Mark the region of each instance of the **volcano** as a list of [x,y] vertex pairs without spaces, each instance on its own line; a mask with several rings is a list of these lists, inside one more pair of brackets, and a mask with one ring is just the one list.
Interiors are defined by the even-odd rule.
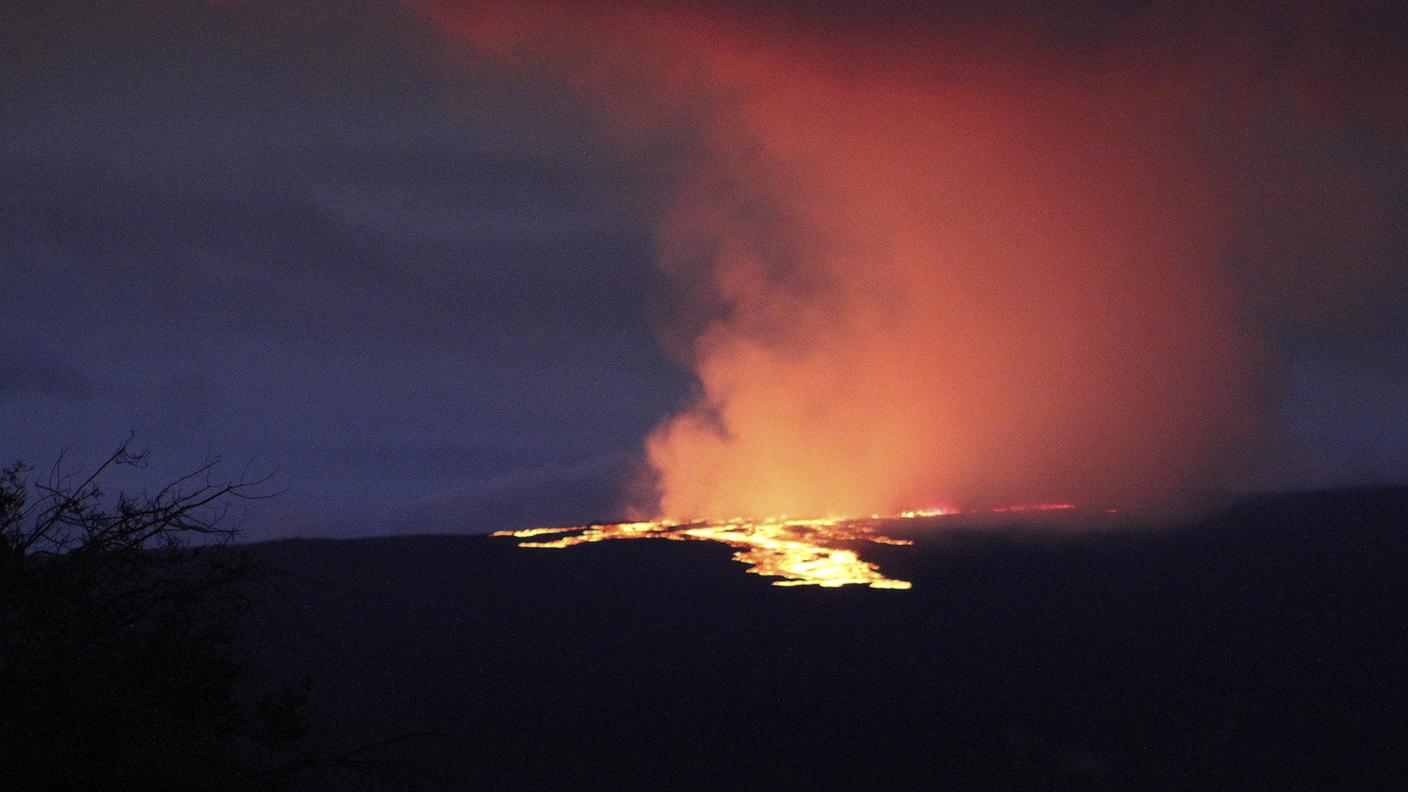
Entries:
[[[388,734],[414,734],[375,757],[403,770],[408,787],[427,789],[1393,789],[1408,780],[1408,575],[1408,490],[1389,488],[1246,498],[1206,518],[1178,526],[1144,527],[1137,516],[1079,509],[950,515],[875,521],[850,547],[888,579],[913,583],[907,591],[881,591],[866,585],[777,587],[789,577],[739,573],[737,536],[687,541],[688,531],[736,533],[741,526],[606,527],[524,537],[520,541],[582,540],[565,553],[524,550],[505,537],[451,536],[285,541],[251,546],[255,556],[276,570],[252,644],[266,673],[312,677],[314,711],[357,742]],[[641,530],[665,541],[604,541],[614,532]]]

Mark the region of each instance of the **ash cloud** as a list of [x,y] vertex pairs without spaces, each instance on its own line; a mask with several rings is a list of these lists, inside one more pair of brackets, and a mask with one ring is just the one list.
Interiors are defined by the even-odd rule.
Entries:
[[672,516],[863,513],[933,504],[1044,500],[1155,504],[1194,488],[1276,482],[1274,408],[1287,381],[1278,346],[1286,334],[1347,338],[1382,331],[1404,292],[1406,77],[1403,12],[1390,6],[1252,5],[1230,10],[1159,4],[1123,11],[1098,5],[1076,17],[1039,3],[929,9],[900,3],[862,14],[859,5],[537,4],[410,2],[452,37],[520,72],[548,75],[581,92],[626,145],[677,135],[683,163],[656,238],[659,264],[688,298],[661,332],[699,380],[695,405],[659,425],[645,443],[660,501],[642,507]]

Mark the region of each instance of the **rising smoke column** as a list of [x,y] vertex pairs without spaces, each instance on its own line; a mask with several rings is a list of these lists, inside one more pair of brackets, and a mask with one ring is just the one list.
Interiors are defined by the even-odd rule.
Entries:
[[[415,3],[451,34],[510,66],[561,79],[590,99],[625,143],[690,130],[669,208],[658,234],[660,265],[692,300],[683,322],[663,329],[700,380],[697,403],[657,427],[645,445],[665,517],[862,514],[934,504],[1069,499],[1145,504],[1228,473],[1229,450],[1255,437],[1263,404],[1261,349],[1247,327],[1227,260],[1243,232],[1244,174],[1230,167],[1264,96],[1257,21],[1206,20],[1196,29],[1152,10],[1140,21],[1066,27],[1031,11],[1002,17],[884,15],[708,8],[702,4]],[[1214,31],[1205,48],[1178,50]]]

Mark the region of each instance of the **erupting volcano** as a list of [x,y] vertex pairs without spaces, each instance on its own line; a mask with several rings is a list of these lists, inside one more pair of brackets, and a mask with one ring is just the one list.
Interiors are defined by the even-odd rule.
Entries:
[[1056,790],[1408,790],[1408,0],[8,0],[0,30],[0,647],[0,792],[119,790],[610,790],[617,792]]
[[1019,23],[941,10],[889,16],[856,9],[813,15],[784,4],[450,2],[411,0],[452,41],[515,73],[564,87],[594,113],[604,135],[650,163],[655,253],[664,295],[652,309],[664,350],[693,378],[693,391],[643,439],[643,475],[627,485],[622,517],[651,520],[513,535],[561,535],[529,546],[560,547],[626,537],[719,541],[737,549],[736,559],[783,584],[902,586],[859,557],[855,548],[888,540],[867,520],[764,520],[764,515],[893,515],[921,503],[1113,503],[1160,509],[1186,501],[1186,493],[1240,489],[1257,473],[1247,461],[1263,448],[1273,379],[1258,316],[1271,313],[1281,270],[1272,222],[1246,209],[1247,196],[1270,187],[1294,200],[1319,178],[1265,144],[1268,123],[1296,131],[1332,124],[1335,83],[1306,80],[1309,66],[1274,58],[1281,37],[1315,51],[1316,16],[1287,22],[1272,42],[1252,17],[1216,14],[1188,21],[1204,49],[1155,47],[1167,9],[1152,9],[1095,32],[1031,10]]

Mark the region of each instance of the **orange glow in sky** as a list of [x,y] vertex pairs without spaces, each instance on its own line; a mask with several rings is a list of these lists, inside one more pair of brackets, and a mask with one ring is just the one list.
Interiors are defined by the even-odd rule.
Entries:
[[[1234,228],[1226,205],[1233,188],[1210,163],[1190,125],[1209,112],[1201,61],[1142,60],[1138,45],[1092,60],[1002,41],[1012,30],[812,23],[803,14],[692,3],[447,3],[419,0],[445,33],[511,69],[557,81],[577,92],[624,148],[648,151],[667,143],[685,152],[665,188],[655,236],[659,266],[687,308],[665,312],[660,333],[669,353],[696,375],[695,399],[657,425],[643,444],[648,470],[632,516],[693,515],[713,522],[778,514],[896,514],[917,504],[1057,501],[1150,503],[1230,464],[1223,448],[1256,430],[1257,349],[1237,314],[1235,289],[1221,261]],[[672,528],[667,538],[699,538]]]

